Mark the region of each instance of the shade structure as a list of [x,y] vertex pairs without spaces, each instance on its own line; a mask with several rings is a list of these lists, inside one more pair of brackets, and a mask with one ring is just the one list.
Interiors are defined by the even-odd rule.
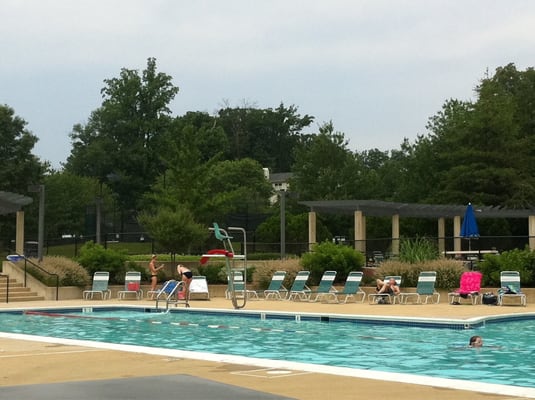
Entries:
[[472,205],[469,203],[465,211],[463,222],[462,221],[460,236],[466,239],[480,238],[479,232],[474,212]]

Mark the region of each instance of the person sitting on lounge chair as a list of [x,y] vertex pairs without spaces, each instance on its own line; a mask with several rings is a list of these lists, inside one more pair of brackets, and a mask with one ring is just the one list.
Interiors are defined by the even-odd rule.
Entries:
[[377,284],[377,289],[376,287],[377,294],[382,294],[382,293],[395,296],[399,294],[400,294],[400,289],[395,279],[394,278],[390,278],[388,282],[384,282],[383,280],[379,279],[378,278],[376,282]]

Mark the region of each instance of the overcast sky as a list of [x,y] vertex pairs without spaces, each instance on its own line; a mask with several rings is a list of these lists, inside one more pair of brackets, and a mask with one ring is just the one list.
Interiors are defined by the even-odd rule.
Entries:
[[40,139],[33,153],[57,167],[69,157],[71,146],[69,135],[75,123],[86,123],[91,112],[101,105],[103,80],[119,76],[121,68],[143,70],[149,57],[156,57],[158,70],[172,76],[180,91],[172,105],[173,114],[178,117],[188,111],[204,111],[213,114],[226,103],[236,107],[246,104],[264,108],[296,104],[300,113],[315,116],[314,133],[320,123],[332,120],[336,130],[345,133],[350,149],[360,151],[374,148],[389,150],[398,148],[405,137],[412,141],[425,132],[426,121],[450,98],[473,100],[473,89],[488,71],[492,75],[496,68],[513,62],[522,71],[535,64],[535,0],[489,0],[398,0],[204,0],[0,0],[0,104],[6,104],[28,123],[27,128]]

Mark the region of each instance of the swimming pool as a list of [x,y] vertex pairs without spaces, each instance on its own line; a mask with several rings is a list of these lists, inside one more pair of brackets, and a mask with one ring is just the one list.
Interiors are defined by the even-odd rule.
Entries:
[[[36,310],[27,312],[0,312],[0,330],[6,332],[160,348],[269,359],[381,372],[398,372],[427,376],[534,388],[535,384],[535,368],[530,361],[535,352],[535,316],[493,317],[465,322],[439,320],[370,318],[308,314],[229,312],[186,310],[174,310],[170,313],[154,313],[152,309],[115,307]],[[475,334],[483,335],[486,347],[480,350],[467,348],[468,338]]]

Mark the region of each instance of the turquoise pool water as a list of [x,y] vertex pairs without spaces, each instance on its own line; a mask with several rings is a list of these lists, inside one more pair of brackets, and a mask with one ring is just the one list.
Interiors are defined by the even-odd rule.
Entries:
[[[527,320],[487,323],[476,329],[458,329],[389,325],[379,322],[325,322],[251,318],[226,314],[210,315],[196,312],[150,313],[122,310],[75,313],[28,313],[24,314],[0,313],[0,330],[6,332],[75,339],[235,355],[382,371],[398,372],[430,376],[529,387],[535,387],[535,364],[532,360],[535,353],[535,320]],[[485,347],[481,349],[467,349],[469,337],[476,334],[483,336]]]

